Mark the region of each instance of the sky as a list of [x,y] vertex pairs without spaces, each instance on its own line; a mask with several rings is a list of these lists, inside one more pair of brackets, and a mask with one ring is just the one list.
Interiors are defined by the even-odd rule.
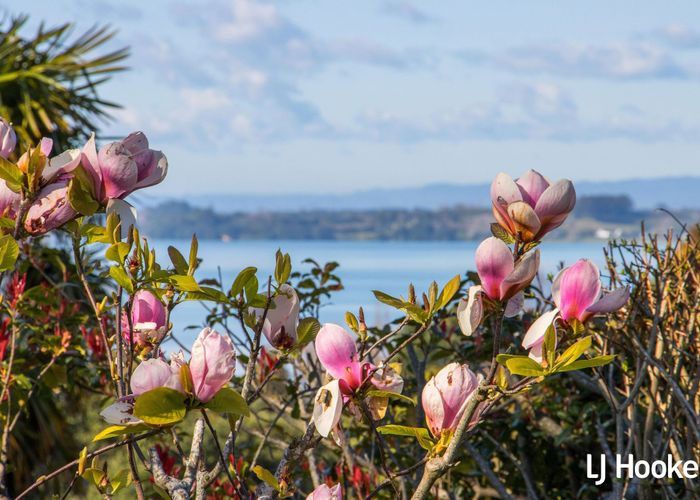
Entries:
[[75,22],[76,32],[105,22],[118,31],[112,47],[131,46],[130,69],[102,87],[103,97],[123,104],[103,133],[116,136],[143,129],[154,148],[163,150],[169,158],[169,176],[153,194],[183,196],[192,193],[337,193],[379,187],[488,182],[500,170],[516,175],[532,167],[551,178],[598,180],[700,174],[700,3],[691,1],[481,2],[451,1],[427,2],[392,0],[358,1],[148,0],[8,0],[3,7],[12,14],[27,13],[35,23]]

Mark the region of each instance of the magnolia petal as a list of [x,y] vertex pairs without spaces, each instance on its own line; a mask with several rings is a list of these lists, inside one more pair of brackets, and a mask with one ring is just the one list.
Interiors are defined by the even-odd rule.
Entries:
[[155,185],[161,182],[166,177],[168,169],[168,162],[166,156],[160,151],[153,151],[153,161],[155,162],[155,166],[150,173],[136,184],[135,189],[143,188]]
[[550,326],[553,325],[557,317],[559,310],[555,308],[553,310],[543,314],[533,322],[523,339],[522,346],[525,349],[529,349],[539,342],[544,340],[545,333]]
[[513,256],[508,246],[502,241],[495,237],[489,237],[482,242],[478,247],[475,254],[475,261],[478,274],[480,278],[483,291],[491,298],[495,300],[501,300],[500,288],[503,281],[508,275],[512,273],[514,266]]
[[587,259],[581,259],[568,268],[563,272],[558,284],[558,291],[559,299],[558,307],[560,308],[562,318],[567,321],[573,318],[583,321],[585,320],[586,310],[596,302],[601,296],[601,289],[600,274],[597,266],[591,261]]
[[572,182],[567,179],[562,179],[549,186],[542,194],[535,206],[535,212],[539,218],[542,226],[541,235],[556,228],[563,223],[567,216],[573,209],[576,203],[576,193]]
[[529,285],[537,273],[540,265],[540,251],[537,249],[533,252],[528,253],[519,260],[510,274],[504,279],[500,285],[500,292],[501,300],[507,300]]
[[401,394],[404,384],[403,378],[390,366],[386,366],[382,365],[373,373],[370,381],[377,389]]
[[129,231],[132,226],[136,227],[137,219],[137,213],[135,208],[126,201],[119,199],[109,199],[106,208],[107,215],[114,213],[118,215],[121,222],[120,233],[122,239],[126,237]]
[[81,155],[81,151],[78,149],[72,149],[63,152],[60,154],[50,159],[42,174],[42,182],[46,184],[50,182],[59,175],[71,172],[80,165]]
[[49,138],[43,137],[40,142],[40,148],[41,152],[44,156],[48,158],[50,155],[52,151],[53,147],[53,140]]
[[134,190],[138,181],[138,168],[137,164],[125,146],[120,142],[113,142],[102,147],[98,154],[99,168],[102,175],[104,194],[107,198],[120,198],[126,196]]
[[341,327],[335,324],[327,323],[319,330],[315,340],[315,349],[319,360],[326,370],[335,378],[345,378],[350,370],[354,373],[356,367],[353,365],[357,352],[355,344],[349,333]]
[[443,424],[445,417],[445,410],[440,390],[437,388],[434,377],[427,382],[422,392],[421,399],[422,406],[426,417],[426,422],[433,436],[438,437],[443,429]]
[[540,230],[541,224],[540,220],[532,207],[524,201],[516,202],[509,205],[507,211],[508,215],[514,226],[516,234],[521,241],[528,242],[533,241]]
[[463,335],[471,336],[480,324],[483,318],[483,301],[481,296],[482,288],[480,285],[470,286],[468,293],[468,298],[462,298],[459,303],[457,309],[457,318],[460,329]]
[[531,346],[528,356],[532,359],[538,363],[542,363],[543,358],[543,354],[544,338],[542,338],[536,343]]
[[100,412],[100,416],[108,423],[114,425],[133,425],[142,423],[142,421],[133,415],[133,404],[129,402],[121,401],[112,404]]
[[513,317],[517,315],[523,308],[525,299],[524,292],[521,291],[517,293],[507,302],[504,313],[505,317]]
[[517,185],[508,174],[502,172],[497,174],[492,183],[490,193],[491,199],[494,209],[498,211],[504,218],[507,218],[507,208],[509,204],[522,200],[521,192]]
[[588,312],[595,314],[613,312],[623,307],[628,302],[630,295],[630,291],[628,287],[621,287],[605,295],[600,299],[589,307],[587,309]]
[[560,296],[561,280],[563,275],[567,268],[563,268],[565,269],[560,270],[554,278],[552,283],[551,290],[552,298],[555,304],[559,309],[560,305]]
[[320,435],[327,437],[330,433],[338,424],[340,420],[343,406],[343,402],[338,380],[336,379],[321,387],[317,392],[314,401],[314,406],[312,419]]
[[515,181],[521,193],[523,201],[534,207],[544,191],[549,187],[550,183],[537,171],[530,169],[528,171]]

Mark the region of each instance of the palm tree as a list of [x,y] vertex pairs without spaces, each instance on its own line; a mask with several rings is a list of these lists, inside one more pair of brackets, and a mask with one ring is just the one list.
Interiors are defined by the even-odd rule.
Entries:
[[52,137],[57,150],[78,146],[85,141],[89,133],[98,130],[98,121],[105,122],[109,119],[107,110],[118,108],[118,104],[100,98],[97,92],[99,86],[111,78],[112,74],[127,69],[119,64],[130,55],[127,47],[101,54],[94,54],[116,34],[106,26],[94,26],[79,36],[72,37],[73,26],[70,22],[47,30],[42,22],[34,37],[25,37],[20,33],[28,20],[27,15],[7,19],[5,27],[0,27],[0,115],[13,123],[20,142],[25,145],[36,144],[41,137]]

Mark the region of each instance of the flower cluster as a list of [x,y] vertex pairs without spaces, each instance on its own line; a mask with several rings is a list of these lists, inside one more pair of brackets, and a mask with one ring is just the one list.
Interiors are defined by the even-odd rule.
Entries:
[[185,364],[183,352],[173,354],[169,363],[161,358],[153,358],[142,361],[131,374],[131,394],[103,410],[100,414],[109,424],[122,425],[143,423],[133,413],[135,400],[144,393],[165,387],[191,397],[200,403],[207,403],[232,379],[235,369],[235,351],[230,339],[210,328],[204,328],[192,344],[190,362]]
[[[40,235],[62,226],[80,215],[78,207],[71,203],[70,189],[76,178],[82,180],[86,175],[85,192],[81,194],[99,208],[119,215],[124,229],[136,222],[133,208],[123,199],[135,190],[161,183],[167,173],[167,159],[163,153],[149,148],[148,140],[142,132],[134,132],[121,140],[107,144],[97,151],[93,134],[82,149],[71,149],[52,157],[53,141],[48,138],[42,139],[37,147],[25,151],[17,160],[16,167],[31,180],[28,186],[8,185],[7,180],[0,180],[0,215],[13,219],[17,216],[21,201],[25,199],[29,201],[23,228],[30,234]],[[0,155],[5,161],[13,155],[17,142],[15,132],[9,123],[0,118]]]

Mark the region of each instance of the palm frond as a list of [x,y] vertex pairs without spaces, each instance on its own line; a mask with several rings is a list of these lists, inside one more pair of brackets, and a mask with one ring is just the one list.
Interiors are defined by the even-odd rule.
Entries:
[[73,25],[68,23],[47,29],[42,22],[34,36],[28,37],[23,36],[28,16],[19,16],[4,21],[5,26],[0,28],[0,115],[12,122],[20,141],[26,145],[35,144],[42,136],[51,137],[59,149],[77,146],[83,142],[91,132],[99,130],[99,126],[109,119],[108,111],[120,106],[99,96],[98,89],[116,73],[128,69],[121,63],[129,56],[129,48],[99,52],[117,34],[107,26],[94,26],[73,38]]

